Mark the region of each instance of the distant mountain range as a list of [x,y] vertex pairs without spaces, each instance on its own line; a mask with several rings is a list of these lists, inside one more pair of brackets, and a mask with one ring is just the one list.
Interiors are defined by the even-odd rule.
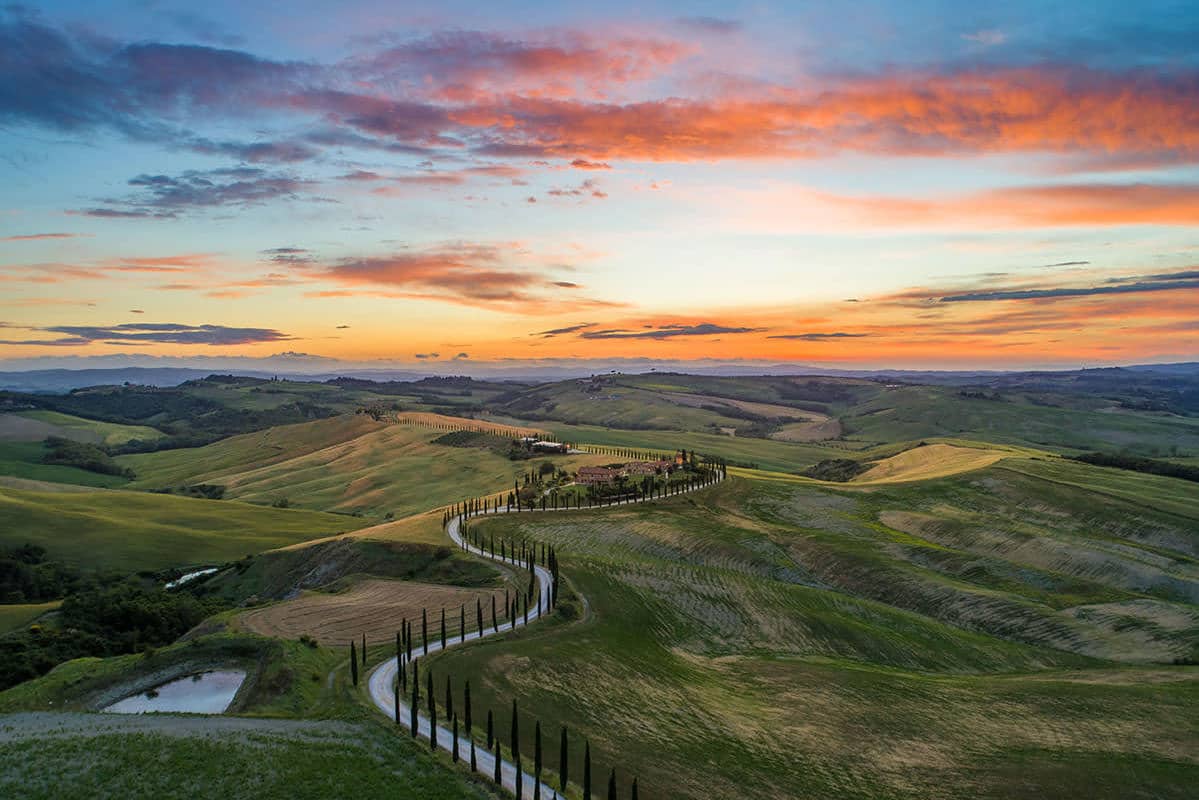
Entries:
[[842,369],[800,364],[736,361],[659,361],[648,359],[617,359],[602,361],[561,359],[542,362],[438,362],[427,367],[383,366],[378,362],[340,362],[335,359],[299,354],[283,354],[262,359],[236,358],[187,359],[188,366],[92,366],[117,357],[65,358],[72,366],[41,367],[52,359],[29,359],[22,362],[0,362],[0,366],[26,367],[0,372],[0,390],[42,393],[60,393],[87,386],[130,384],[169,387],[217,373],[266,378],[275,376],[308,381],[324,381],[343,376],[376,381],[414,381],[433,376],[462,375],[480,379],[529,383],[548,382],[609,372],[641,373],[670,372],[709,376],[810,375],[892,380],[908,383],[1032,388],[1047,381],[1059,386],[1064,382],[1105,383],[1135,376],[1142,380],[1153,375],[1174,378],[1199,378],[1199,361],[1068,370],[966,370]]

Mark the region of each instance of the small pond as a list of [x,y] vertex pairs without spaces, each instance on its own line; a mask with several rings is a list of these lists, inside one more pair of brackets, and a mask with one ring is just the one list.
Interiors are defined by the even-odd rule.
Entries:
[[145,692],[120,700],[102,710],[111,713],[135,714],[154,712],[179,712],[205,714],[221,714],[228,708],[246,677],[246,672],[238,670],[217,670],[188,676],[163,684]]

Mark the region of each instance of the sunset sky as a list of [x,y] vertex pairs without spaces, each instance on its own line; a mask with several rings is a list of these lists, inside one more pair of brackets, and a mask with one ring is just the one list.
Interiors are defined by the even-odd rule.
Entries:
[[263,356],[292,350],[359,362],[420,363],[579,358],[740,359],[863,367],[1004,368],[1195,360],[1199,351],[1199,6],[1191,2],[1005,2],[985,11],[950,2],[434,3],[292,0],[288,3],[49,1],[0,9],[0,359],[113,354]]

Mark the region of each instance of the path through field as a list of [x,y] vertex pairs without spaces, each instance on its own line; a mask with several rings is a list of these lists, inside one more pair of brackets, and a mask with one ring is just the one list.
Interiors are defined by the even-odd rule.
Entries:
[[[375,668],[369,677],[368,686],[372,701],[384,713],[393,718],[398,715],[398,724],[407,730],[411,728],[410,698],[401,695],[397,709],[395,687],[399,664],[396,657],[391,657]],[[537,606],[529,609],[528,620],[531,624],[549,611],[548,601],[552,578],[548,569],[538,564],[535,568],[537,587]],[[522,566],[514,557],[502,558],[483,551],[465,542],[461,534],[462,516],[456,516],[449,521],[445,531],[453,542],[469,552],[491,560]],[[453,730],[439,724],[436,729],[437,745],[445,750],[453,752],[456,743],[460,757],[469,763],[470,738],[460,732],[455,744]],[[497,635],[525,624],[523,618],[518,617],[499,626],[498,632],[486,628],[465,633],[466,642],[489,636]],[[476,759],[479,772],[487,777],[495,774],[495,755],[476,746]],[[501,759],[502,786],[511,791],[516,791],[517,768],[510,760]],[[520,775],[524,796],[533,798],[536,785],[535,777],[522,769]],[[418,711],[417,720],[419,737],[429,738],[431,727],[429,718]],[[540,796],[549,800],[559,800],[563,796],[550,785],[542,781]],[[551,513],[576,509],[553,509],[513,512],[498,507],[484,516],[511,513]],[[442,650],[440,641],[430,639],[426,651],[431,654]],[[718,470],[715,478],[688,491],[701,489],[720,481],[722,476]],[[623,505],[667,498],[652,498],[648,500],[626,500],[612,505]],[[447,648],[463,643],[461,639],[447,642]]]

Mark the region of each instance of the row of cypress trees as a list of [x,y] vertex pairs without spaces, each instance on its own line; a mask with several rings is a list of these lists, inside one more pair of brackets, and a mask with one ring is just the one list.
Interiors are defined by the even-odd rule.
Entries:
[[[444,717],[452,723],[452,739],[450,746],[452,760],[456,763],[462,758],[459,749],[461,740],[465,738],[471,772],[479,770],[474,732],[470,683],[466,682],[463,690],[462,711],[463,729],[459,725],[460,716],[454,705],[452,678],[447,676],[445,686]],[[414,739],[419,736],[419,708],[421,700],[418,661],[414,659],[407,663],[403,651],[396,650],[400,668],[395,688],[395,724],[401,724],[400,707],[402,687],[409,682],[408,668],[411,668],[410,734]],[[515,768],[515,795],[520,800],[524,798],[524,769],[522,765],[520,742],[520,719],[517,701],[513,699],[510,721],[509,748]],[[503,747],[494,727],[494,714],[489,708],[486,720],[486,748],[493,753],[494,762],[493,781],[502,786]],[[533,800],[542,800],[543,746],[541,723],[536,721],[534,731]],[[434,697],[434,679],[431,671],[426,671],[425,694],[430,725],[430,751],[435,752],[439,744],[437,731],[438,707]],[[565,793],[569,780],[569,734],[566,726],[561,726],[559,743],[558,790]],[[589,741],[585,741],[583,763],[582,788],[584,797],[592,798],[593,773]],[[617,772],[614,767],[609,774],[607,793],[608,800],[618,800]],[[630,791],[631,800],[638,800],[638,780],[634,776]]]
[[[411,736],[419,736],[420,683],[418,662],[413,657],[412,631],[406,617],[396,634],[397,678],[395,689],[395,723],[399,725],[401,696],[411,683],[410,718]],[[456,516],[464,517],[462,533],[465,548],[468,543],[483,553],[490,552],[492,558],[518,563],[517,542],[501,540],[498,553],[494,536],[487,540],[464,524],[466,518],[499,509],[499,501],[482,498],[457,503],[443,513],[443,525]],[[526,624],[536,587],[534,567],[539,562],[550,570],[553,580],[547,603],[549,609],[556,605],[560,576],[555,547],[521,540],[518,561],[530,571],[530,584],[524,596],[523,616]],[[518,706],[514,698],[511,717],[510,746],[516,770],[515,788],[518,800],[523,800],[524,791],[520,744]],[[456,763],[459,759],[459,714],[455,711],[451,677],[446,677],[444,710],[452,726],[451,756]],[[494,731],[494,715],[488,710],[486,728],[487,748],[494,751],[494,781],[502,786],[502,746]],[[469,681],[465,684],[463,705],[465,730],[472,772],[477,769]],[[433,677],[430,670],[426,675],[426,694],[430,731],[430,749],[435,752],[438,745],[437,716]],[[724,462],[706,462],[698,475],[686,485],[689,490],[727,476]],[[534,800],[541,800],[542,750],[541,724],[537,720],[534,735]],[[565,791],[569,778],[569,740],[567,727],[561,729],[559,749],[559,782],[561,791]],[[585,742],[583,766],[583,794],[592,798],[592,768],[589,742]],[[521,594],[511,598],[505,589],[505,612],[513,627],[521,607]],[[609,774],[607,798],[616,800],[618,796],[617,774],[614,767]],[[428,654],[428,628],[427,609],[422,609],[421,631],[424,654]],[[476,630],[485,630],[481,601],[476,600]],[[354,646],[351,642],[352,677],[356,686],[358,681],[358,663]],[[442,649],[447,646],[446,616],[443,607],[440,620]],[[465,641],[465,605],[460,607],[459,639]],[[493,631],[499,631],[494,596],[490,613]],[[638,780],[633,778],[630,797],[638,800]],[[671,491],[669,486],[656,496],[681,492],[681,487]],[[366,664],[366,641],[362,638],[362,664]],[[655,494],[646,489],[643,500]]]

